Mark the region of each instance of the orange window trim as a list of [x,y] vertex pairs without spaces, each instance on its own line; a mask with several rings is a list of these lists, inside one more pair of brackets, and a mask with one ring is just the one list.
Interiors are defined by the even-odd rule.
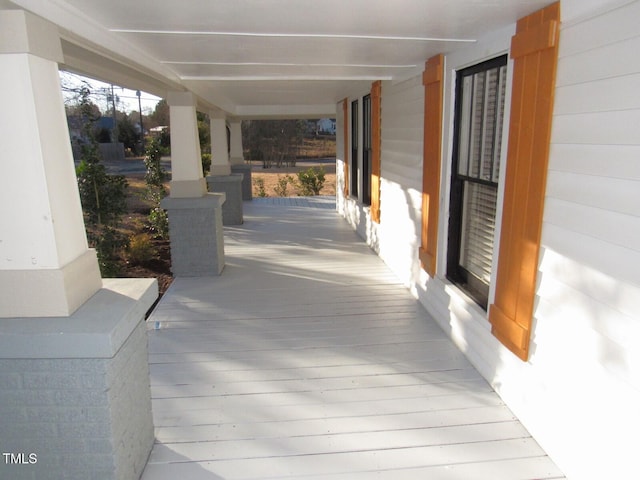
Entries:
[[433,278],[436,273],[439,195],[442,135],[443,80],[444,56],[440,54],[430,58],[426,63],[423,75],[423,84],[425,88],[424,113],[424,138],[423,163],[421,246],[419,250],[419,257],[422,268]]
[[380,179],[381,171],[381,99],[382,85],[381,81],[377,81],[372,84],[371,93],[371,134],[372,150],[371,173],[371,213],[372,221],[376,223],[380,223],[380,189],[381,183]]
[[489,307],[489,320],[492,325],[492,333],[508,348],[523,361],[528,360],[537,275],[547,170],[550,145],[556,70],[557,66],[560,12],[560,3],[558,2],[519,20],[511,46],[511,53],[514,63],[508,154],[505,182],[505,191],[494,304]]

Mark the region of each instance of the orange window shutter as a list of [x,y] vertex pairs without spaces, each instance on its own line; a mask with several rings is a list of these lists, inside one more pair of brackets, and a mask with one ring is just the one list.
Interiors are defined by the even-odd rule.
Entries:
[[380,223],[380,185],[381,163],[381,94],[382,88],[381,81],[377,81],[372,84],[371,92],[371,140],[372,144],[371,175],[371,214],[372,220],[376,223]]
[[423,84],[425,88],[424,115],[424,140],[423,163],[421,245],[419,251],[419,256],[422,268],[433,278],[436,272],[436,261],[438,221],[442,131],[443,87],[443,77],[444,59],[443,55],[437,55],[427,60],[423,77]]
[[344,183],[343,188],[344,198],[348,197],[349,193],[349,166],[348,168],[349,160],[349,128],[348,105],[348,99],[346,98],[342,100],[343,114],[343,161],[343,175]]
[[503,344],[524,361],[528,360],[532,319],[533,315],[539,252],[550,143],[556,70],[557,66],[560,17],[560,3],[555,3],[518,21],[515,35],[512,40],[511,53],[514,63],[511,111],[504,202],[494,304],[489,307],[489,320],[492,325],[492,332]]

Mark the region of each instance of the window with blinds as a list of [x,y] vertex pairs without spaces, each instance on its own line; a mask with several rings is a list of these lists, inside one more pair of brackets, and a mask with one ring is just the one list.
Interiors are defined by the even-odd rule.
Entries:
[[497,195],[501,150],[506,84],[506,69],[507,57],[503,56],[458,72],[456,84],[456,113],[454,123],[455,131],[451,193],[447,277],[467,291],[476,302],[486,309],[493,257]]
[[359,195],[358,174],[358,159],[359,143],[358,112],[359,108],[358,101],[354,100],[351,104],[351,157],[350,164],[351,162],[350,195],[357,198]]
[[365,95],[363,99],[363,155],[362,174],[361,178],[362,182],[362,203],[365,205],[371,205],[371,172],[372,150],[372,124],[371,95]]

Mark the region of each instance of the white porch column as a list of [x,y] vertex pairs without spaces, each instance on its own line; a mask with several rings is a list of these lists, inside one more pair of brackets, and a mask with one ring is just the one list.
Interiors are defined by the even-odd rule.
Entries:
[[0,317],[53,317],[68,316],[101,288],[102,284],[95,251],[88,248],[63,101],[59,82],[58,63],[64,60],[57,28],[44,20],[19,10],[0,11],[0,143]]
[[210,176],[226,176],[231,174],[231,167],[229,162],[229,158],[227,138],[226,121],[225,116],[217,112],[212,111],[209,113],[210,119],[212,162]]
[[167,100],[170,107],[172,180],[170,187],[170,196],[162,200],[161,206],[168,211],[172,264],[172,271],[175,277],[219,275],[224,267],[224,245],[222,215],[222,206],[225,202],[225,194],[208,193],[206,181],[203,176],[200,145],[198,135],[196,111],[196,98],[192,92],[170,92]]
[[200,144],[198,134],[196,111],[196,99],[192,92],[169,92],[167,100],[170,107],[171,141],[171,167],[172,171],[171,190],[171,198],[189,198],[202,197],[207,191],[202,169]]
[[232,119],[229,123],[230,131],[230,161],[232,165],[244,164],[243,149],[242,136],[241,125],[241,121],[236,119]]
[[57,26],[21,10],[1,11],[0,16],[0,201],[0,374],[0,428],[3,452],[34,452],[38,462],[15,465],[0,461],[0,478],[101,478],[119,480],[137,478],[144,467],[154,442],[146,331],[144,315],[158,296],[156,279],[105,279],[103,286],[95,251],[88,248],[59,80],[58,64],[63,57]]
[[229,124],[230,128],[230,157],[231,169],[234,174],[243,174],[242,187],[242,200],[252,200],[252,184],[251,165],[244,162],[242,137],[241,121],[237,119],[231,119]]
[[243,223],[242,187],[243,177],[242,173],[232,173],[232,167],[229,161],[228,141],[225,115],[218,111],[210,111],[211,141],[212,159],[211,172],[207,179],[210,192],[225,193],[226,201],[222,208],[223,225],[237,225]]

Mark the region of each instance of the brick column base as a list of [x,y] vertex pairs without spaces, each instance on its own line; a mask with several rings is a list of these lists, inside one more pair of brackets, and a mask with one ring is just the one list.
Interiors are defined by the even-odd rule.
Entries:
[[234,174],[223,176],[208,176],[206,179],[208,186],[209,192],[221,193],[225,194],[226,199],[222,207],[222,215],[223,225],[239,225],[243,223],[243,194],[242,190],[243,174]]
[[138,479],[143,472],[154,441],[154,431],[151,408],[146,327],[143,317],[157,297],[157,282],[152,279],[105,279],[103,288],[69,317],[0,319],[0,453],[7,454],[0,457],[0,478],[33,480],[41,478],[127,480]]
[[242,187],[242,199],[246,201],[251,201],[253,198],[252,173],[252,167],[250,164],[240,163],[231,163],[231,169],[232,173],[237,174],[243,174]]
[[224,267],[224,242],[222,218],[222,205],[225,201],[225,194],[210,193],[201,197],[193,198],[176,198],[168,197],[162,200],[161,206],[168,211],[171,252],[172,273],[177,277],[190,277],[219,275]]

